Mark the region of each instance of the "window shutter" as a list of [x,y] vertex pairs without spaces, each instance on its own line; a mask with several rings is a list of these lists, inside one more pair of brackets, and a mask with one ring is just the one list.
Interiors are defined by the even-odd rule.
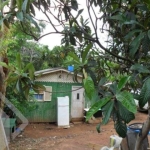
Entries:
[[44,101],[51,101],[52,92],[51,94],[52,90],[52,88],[53,87],[49,86],[44,87],[46,88],[46,91],[44,91]]

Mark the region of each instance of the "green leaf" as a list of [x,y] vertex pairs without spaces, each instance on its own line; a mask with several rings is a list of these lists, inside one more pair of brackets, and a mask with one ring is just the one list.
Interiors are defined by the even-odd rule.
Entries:
[[23,0],[16,0],[18,10],[21,11],[22,6],[23,2]]
[[5,18],[0,19],[0,25],[4,24],[3,23],[4,19]]
[[77,16],[75,18],[77,19],[81,13],[82,13],[84,9],[80,9],[78,12]]
[[142,42],[142,49],[145,55],[147,55],[150,50],[150,40],[147,34],[146,34],[143,39]]
[[136,21],[134,20],[128,20],[130,21],[126,21],[122,24],[128,25],[132,24],[136,24],[144,28],[144,26]]
[[76,10],[78,9],[78,4],[76,0],[71,0],[71,4],[73,9]]
[[76,46],[76,41],[73,35],[70,35],[70,43],[75,46]]
[[86,117],[86,121],[87,121],[100,109],[107,103],[110,101],[111,97],[107,97],[103,98],[98,101],[91,107],[87,113]]
[[114,101],[109,101],[106,105],[102,107],[103,117],[103,121],[102,122],[103,124],[107,124],[111,115],[112,109],[113,111]]
[[131,43],[130,46],[130,52],[129,53],[131,57],[133,57],[137,51],[140,45],[142,39],[144,38],[145,34],[146,33],[142,33],[140,34],[135,38],[134,39]]
[[133,38],[135,33],[141,32],[143,30],[136,29],[131,31],[124,37],[127,41],[127,39]]
[[88,76],[87,78],[83,80],[84,86],[85,91],[89,99],[91,100],[93,95],[94,95],[95,91],[94,83],[91,77]]
[[80,60],[78,56],[74,53],[73,52],[69,52],[68,55],[73,58],[76,62],[80,63]]
[[19,70],[20,73],[22,71],[22,67],[21,63],[22,65],[21,55],[18,53],[16,57],[16,64]]
[[96,127],[97,132],[100,133],[100,128],[101,124],[99,123]]
[[134,64],[136,65],[132,65],[130,69],[133,70],[134,70],[140,73],[150,73],[149,69],[147,67],[140,64]]
[[108,19],[116,20],[124,22],[126,20],[125,17],[124,17],[121,15],[114,15],[116,16],[112,16]]
[[0,62],[0,66],[2,66],[6,68],[10,68],[6,63],[2,62]]
[[82,63],[84,63],[86,61],[88,53],[92,47],[94,45],[91,43],[87,45],[87,46],[84,50],[82,56]]
[[23,93],[22,86],[20,79],[18,79],[16,83],[16,85],[15,89],[16,93]]
[[113,94],[115,95],[117,92],[117,83],[115,81],[114,83],[109,86],[111,87],[109,87]]
[[78,33],[75,33],[76,38],[78,38],[81,43],[82,41],[82,33],[80,32],[76,32]]
[[32,89],[37,93],[39,93],[41,91],[45,91],[46,90],[45,86],[44,86],[40,84],[36,83],[32,85]]
[[37,23],[29,14],[25,14],[25,17],[32,23],[33,23],[38,30],[39,32],[40,30],[40,29]]
[[128,76],[121,78],[121,80],[119,82],[117,88],[119,92],[124,86],[125,86],[128,81],[130,77]]
[[136,108],[137,110],[136,105],[132,94],[126,91],[122,91],[124,92],[120,92],[116,94],[116,99],[121,102],[123,106],[131,112],[136,113]]
[[3,22],[7,28],[10,28],[8,20],[4,19]]
[[35,69],[33,65],[32,64],[29,70],[29,75],[32,80],[34,80],[34,75]]
[[118,105],[119,113],[121,117],[123,120],[124,121],[126,122],[124,123],[128,123],[132,120],[136,118],[135,117],[134,114],[126,109],[121,103],[121,102],[118,101]]
[[29,96],[30,86],[27,85],[23,88],[25,97],[28,101]]
[[99,82],[98,86],[102,86],[103,85],[107,82],[107,78],[106,77],[102,77]]
[[117,121],[116,121],[114,126],[116,131],[120,137],[125,138],[126,136],[127,131],[127,127],[125,123],[120,120],[119,120]]
[[22,5],[22,11],[26,12],[27,8],[28,0],[24,0],[23,4]]
[[28,63],[24,69],[24,71],[28,71],[27,70],[29,71],[29,75],[32,80],[34,80],[34,75],[35,69],[32,63]]
[[7,0],[3,2],[2,0],[0,7],[0,9],[1,11],[4,7],[5,6],[9,3],[9,0]]
[[150,30],[148,30],[148,36],[150,40]]
[[19,13],[18,11],[16,15],[17,17],[20,21],[23,21],[23,12],[21,10]]
[[150,78],[148,78],[145,82],[141,90],[140,96],[139,99],[139,105],[140,107],[144,107],[145,104],[149,101],[150,101]]

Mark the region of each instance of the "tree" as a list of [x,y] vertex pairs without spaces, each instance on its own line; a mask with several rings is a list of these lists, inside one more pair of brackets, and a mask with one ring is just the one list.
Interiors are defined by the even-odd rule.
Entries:
[[[48,34],[56,33],[63,35],[62,43],[66,46],[71,45],[82,47],[85,43],[86,46],[91,43],[96,47],[100,48],[93,54],[98,56],[97,63],[101,68],[105,74],[112,83],[109,87],[104,86],[106,79],[102,78],[103,74],[99,74],[95,73],[98,78],[94,88],[99,89],[100,98],[99,102],[94,105],[89,112],[89,116],[96,111],[97,108],[102,107],[105,112],[105,124],[112,113],[117,119],[116,129],[119,134],[124,137],[125,135],[126,123],[127,123],[134,118],[135,106],[133,97],[130,93],[131,89],[141,88],[141,93],[137,97],[141,108],[147,101],[149,104],[149,61],[149,43],[150,38],[149,31],[149,23],[150,5],[147,0],[140,1],[136,0],[132,1],[128,0],[107,0],[102,1],[98,0],[87,0],[85,5],[88,13],[88,19],[85,19],[82,15],[83,9],[78,10],[80,1],[74,0],[63,0],[53,1],[54,4],[48,0],[36,1],[32,2],[27,0],[21,1],[17,1],[17,4],[12,0],[11,3],[7,2],[3,2],[3,6],[11,4],[9,12],[1,11],[1,21],[3,25],[8,26],[8,23],[12,23],[15,15],[20,22],[22,30],[27,34],[32,36],[36,41],[46,35],[38,35],[29,28],[31,24],[38,29],[40,28],[34,18],[35,14],[33,5],[47,17],[47,21],[53,28]],[[143,134],[139,134],[135,148],[135,150],[141,150],[140,146],[142,141],[147,134],[150,127],[149,116],[141,131]],[[84,82],[85,90],[88,94],[88,86],[92,89],[94,89],[92,81],[88,72],[84,72]],[[108,32],[109,36],[106,47],[102,42],[101,32]],[[4,76],[0,81],[4,81],[5,77],[1,67],[0,74]],[[3,38],[7,30],[4,27],[2,32]],[[126,112],[133,114],[128,116],[122,115]],[[115,108],[124,108],[115,113]],[[0,61],[4,61],[5,56],[2,56]],[[89,94],[89,98],[93,97],[93,93]],[[61,26],[63,28],[57,28],[57,25]],[[108,109],[110,105],[112,109]],[[73,10],[77,11],[75,14]],[[56,25],[54,19],[55,19],[57,23]],[[98,80],[101,78],[100,83]],[[81,55],[82,51],[80,51]],[[129,98],[129,100],[125,99]]]

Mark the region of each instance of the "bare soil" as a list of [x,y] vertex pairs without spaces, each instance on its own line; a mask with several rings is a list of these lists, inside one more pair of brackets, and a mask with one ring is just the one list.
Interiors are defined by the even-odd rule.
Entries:
[[[99,150],[104,146],[109,146],[110,140],[110,136],[116,134],[115,130],[114,129],[114,124],[112,120],[110,120],[108,124],[104,126],[101,127],[101,133],[96,132],[96,127],[97,123],[93,123],[91,124],[83,122],[71,123],[70,128],[65,129],[63,128],[58,128],[56,124],[47,124],[49,123],[44,124],[38,123],[40,124],[29,124],[21,134],[11,142],[9,146],[11,150]],[[147,114],[141,113],[138,112],[136,115],[136,119],[130,123],[143,123],[146,118],[147,118]]]

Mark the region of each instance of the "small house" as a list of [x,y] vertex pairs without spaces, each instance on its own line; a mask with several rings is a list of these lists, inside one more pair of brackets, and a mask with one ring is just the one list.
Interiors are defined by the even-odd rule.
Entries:
[[27,112],[26,117],[28,118],[29,122],[57,122],[57,101],[58,97],[63,97],[68,96],[69,98],[69,115],[70,121],[74,119],[83,119],[83,112],[85,105],[84,90],[82,86],[82,77],[81,75],[77,75],[77,77],[78,83],[73,80],[74,73],[62,68],[50,68],[52,69],[47,69],[35,72],[36,79],[36,83],[37,82],[45,86],[46,90],[47,91],[42,91],[38,93],[35,93],[35,97],[37,101],[36,104],[37,104],[37,108],[31,111]]

